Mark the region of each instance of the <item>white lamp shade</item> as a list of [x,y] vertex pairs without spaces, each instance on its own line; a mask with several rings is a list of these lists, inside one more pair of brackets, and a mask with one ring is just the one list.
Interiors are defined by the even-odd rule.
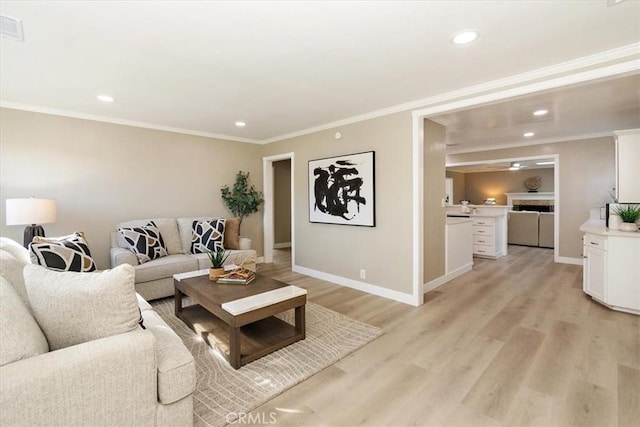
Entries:
[[46,224],[56,222],[57,218],[56,199],[44,199],[29,198],[25,199],[6,199],[6,225]]

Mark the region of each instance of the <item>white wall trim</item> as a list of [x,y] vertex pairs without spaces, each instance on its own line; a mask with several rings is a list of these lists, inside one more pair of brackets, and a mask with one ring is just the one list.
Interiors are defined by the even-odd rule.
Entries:
[[292,246],[291,242],[284,242],[282,243],[274,243],[273,248],[276,249],[290,248]]
[[392,290],[375,285],[350,279],[301,266],[296,265],[292,265],[292,271],[322,280],[354,289],[396,301],[412,305],[414,305],[414,299],[412,295]]
[[264,262],[269,263],[273,262],[274,236],[274,191],[273,162],[284,160],[291,160],[291,243],[291,249],[292,265],[295,265],[295,208],[294,197],[295,193],[294,182],[295,163],[294,160],[295,154],[291,152],[265,157],[263,157],[263,193],[265,202],[264,207],[263,222]]
[[582,258],[564,257],[557,257],[557,258],[553,260],[557,263],[559,263],[575,265],[583,266],[584,263]]
[[[640,42],[585,57],[497,80],[433,96],[386,108],[294,132],[262,140],[262,143],[266,144],[296,137],[372,119],[383,116],[444,103],[449,103],[455,99],[465,98],[485,92],[493,92],[511,86],[519,86],[525,83],[548,78],[552,76],[599,65],[611,61],[637,56],[640,48]],[[637,71],[640,67],[640,60],[636,60],[597,69],[589,76],[587,80],[606,77],[623,73]],[[580,82],[586,80],[575,80],[562,84],[562,86]],[[559,77],[564,80],[572,76]],[[432,113],[422,114],[424,116]]]
[[460,267],[453,271],[449,273],[432,280],[430,282],[423,284],[423,294],[445,284],[446,283],[472,270],[473,262],[472,262]]
[[510,85],[496,86],[495,91],[476,96],[471,96],[444,104],[435,105],[411,112],[415,116],[419,116],[426,117],[437,114],[465,109],[469,107],[485,104],[519,96],[570,85],[628,73],[637,73],[640,68],[640,59],[637,59],[622,63],[584,71],[532,83],[504,89]]
[[413,239],[412,244],[412,276],[413,304],[419,306],[423,304],[424,300],[423,284],[424,276],[424,166],[424,119],[418,119],[414,117],[412,125],[413,127],[412,158],[413,170],[413,190],[412,225],[413,231],[412,235]]
[[0,107],[4,108],[20,110],[52,115],[88,120],[147,129],[197,136],[244,143],[261,144],[260,140],[232,136],[208,132],[199,131],[181,128],[165,126],[157,124],[142,122],[84,113],[38,106],[0,101]]

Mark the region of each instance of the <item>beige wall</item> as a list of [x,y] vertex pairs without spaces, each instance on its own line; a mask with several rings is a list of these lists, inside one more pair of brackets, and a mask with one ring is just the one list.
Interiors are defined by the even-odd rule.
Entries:
[[[39,197],[56,198],[58,206],[58,222],[44,226],[47,234],[51,236],[68,234],[77,230],[84,231],[99,268],[109,268],[109,234],[118,222],[138,218],[207,215],[230,216],[220,198],[220,187],[225,184],[233,185],[237,170],[250,171],[252,183],[262,189],[261,146],[180,134],[8,109],[0,109],[0,191],[1,197],[0,234],[22,241],[23,226],[5,226],[5,198]],[[247,217],[243,222],[241,232],[252,239],[254,249],[262,253],[262,212]]]
[[446,127],[425,118],[424,123],[424,250],[423,257],[424,261],[424,283],[427,283],[445,274],[445,232],[446,212],[442,204],[442,200],[445,196],[445,157]]
[[582,234],[579,230],[579,226],[588,219],[590,209],[603,206],[610,200],[608,194],[614,186],[615,176],[614,143],[613,137],[598,138],[563,142],[473,153],[451,155],[447,156],[447,163],[469,162],[543,155],[559,154],[559,161],[556,165],[559,170],[560,201],[558,206],[560,226],[559,243],[559,255],[563,257],[582,258]]
[[273,162],[274,182],[274,243],[291,243],[291,160],[282,160]]
[[543,192],[554,192],[554,168],[545,168],[543,169],[531,169],[512,171],[500,171],[465,173],[465,199],[470,200],[472,204],[483,204],[486,199],[490,197],[496,198],[496,204],[507,204],[506,192],[526,192],[528,191],[524,183],[530,177],[541,177],[541,186],[538,191]]
[[[294,177],[295,223],[295,260],[299,266],[409,294],[412,292],[412,120],[410,111],[365,121],[330,130],[322,131],[270,144],[264,146],[263,155],[268,156],[291,152],[295,153]],[[367,227],[309,223],[308,161],[322,158],[375,150],[375,187],[376,227]],[[359,278],[359,269],[365,269],[367,273],[366,281]],[[333,137],[337,129],[344,135],[339,141]],[[444,181],[441,187],[444,192]]]
[[453,179],[453,187],[452,204],[460,204],[460,201],[466,199],[465,180],[466,180],[465,173],[451,171],[447,170],[446,173],[446,177]]

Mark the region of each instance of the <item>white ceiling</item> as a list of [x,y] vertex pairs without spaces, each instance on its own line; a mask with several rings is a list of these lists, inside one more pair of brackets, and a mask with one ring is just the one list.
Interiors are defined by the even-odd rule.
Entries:
[[[580,58],[640,42],[640,2],[629,0],[608,8],[605,0],[579,1],[435,1],[252,2],[66,1],[1,1],[0,13],[24,20],[25,43],[2,39],[0,48],[0,101],[6,106],[169,128],[208,135],[223,135],[256,143],[340,120]],[[455,46],[450,41],[451,35],[469,27],[480,31],[480,38],[468,46]],[[97,103],[94,96],[105,92],[117,98],[114,104]],[[477,117],[450,117],[453,122],[483,122],[485,116],[477,112]],[[248,122],[244,129],[233,126],[238,119]],[[554,122],[565,116],[564,106],[562,116],[554,109]],[[637,90],[624,100],[630,104]]]

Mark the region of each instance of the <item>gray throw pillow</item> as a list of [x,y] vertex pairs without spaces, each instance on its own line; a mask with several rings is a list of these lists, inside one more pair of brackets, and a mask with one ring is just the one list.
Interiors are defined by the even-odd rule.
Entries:
[[49,342],[50,349],[54,350],[114,335],[131,331],[137,328],[140,315],[134,287],[135,270],[132,266],[125,264],[112,269],[97,273],[56,272],[37,265],[27,265],[24,269],[24,278],[33,314]]

